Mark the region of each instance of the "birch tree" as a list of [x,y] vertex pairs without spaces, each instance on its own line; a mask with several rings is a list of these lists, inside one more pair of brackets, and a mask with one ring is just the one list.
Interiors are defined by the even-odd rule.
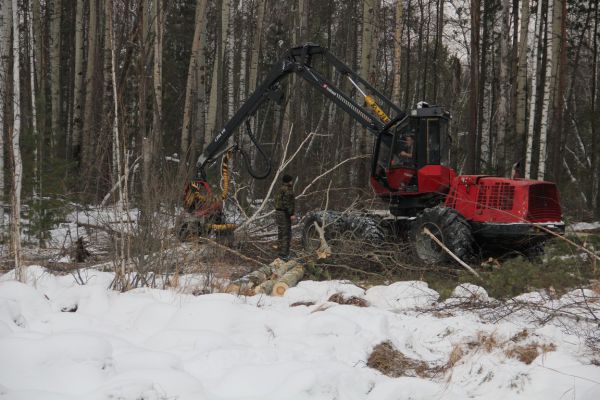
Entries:
[[401,49],[402,43],[403,21],[403,11],[402,0],[397,0],[396,5],[396,9],[394,33],[394,51],[393,74],[393,78],[392,101],[396,102],[400,105],[401,95]]
[[158,149],[159,141],[162,135],[162,123],[163,107],[162,103],[163,99],[162,82],[163,77],[162,68],[163,62],[162,58],[163,54],[164,11],[163,4],[163,0],[153,0],[153,16],[152,23],[154,38],[153,80],[153,97],[154,101],[153,108],[153,128],[152,151],[153,155]]
[[516,142],[516,147],[512,161],[513,163],[519,161],[523,155],[523,144],[526,140],[526,134],[527,86],[527,59],[529,23],[530,10],[529,5],[529,0],[521,0],[521,11],[518,55],[515,110],[516,114],[515,124]]
[[[378,2],[381,0],[364,0],[363,4],[361,44],[360,48],[361,52],[360,61],[360,71],[363,77],[372,83],[375,83],[375,75],[374,70],[377,54],[377,48],[374,44],[376,18],[378,10]],[[366,154],[368,150],[368,134],[365,129],[354,129],[355,135],[353,142],[353,155]],[[366,167],[364,163],[360,163],[357,168],[358,168],[352,176],[350,181],[352,185],[357,186],[361,185],[366,179]]]
[[4,138],[7,137],[7,132],[5,132],[5,113],[8,103],[7,99],[8,93],[9,58],[11,43],[12,15],[12,7],[11,0],[0,0],[0,240],[3,240],[4,234],[4,193],[5,189],[4,176]]
[[510,61],[509,56],[510,34],[510,0],[502,0],[501,23],[500,52],[500,67],[499,78],[500,90],[497,116],[498,120],[497,137],[495,149],[496,167],[497,171],[500,175],[504,175],[505,171],[506,139],[508,129],[509,111],[510,83],[508,77],[508,70]]
[[[188,70],[187,79],[181,138],[181,159],[184,160],[189,152],[190,133],[193,93],[193,89],[196,85],[196,80],[198,79],[199,55],[203,50],[201,47],[202,42],[201,37],[204,33],[204,23],[206,6],[207,0],[196,0],[195,26],[194,35],[192,43],[192,48]],[[197,98],[204,97],[205,93],[196,93]],[[197,101],[201,101],[199,98]]]
[[533,42],[533,67],[531,89],[532,87],[531,94],[529,112],[529,123],[527,137],[525,169],[525,177],[530,180],[531,174],[534,132],[534,125],[537,96],[537,81],[539,56],[538,55],[538,44],[542,19],[542,0],[538,0],[538,5],[536,17],[536,23],[535,34]]
[[20,217],[21,203],[22,173],[22,162],[20,148],[21,120],[21,112],[20,105],[21,101],[20,82],[20,36],[19,23],[20,19],[18,1],[12,0],[12,16],[13,38],[12,42],[13,58],[13,77],[12,81],[13,87],[13,117],[11,141],[10,154],[12,170],[11,223],[11,246],[15,267],[15,276],[17,280],[24,282],[26,278],[23,269],[22,261],[21,238],[21,221]]
[[217,37],[216,47],[218,50],[215,55],[212,70],[212,79],[207,120],[207,127],[206,134],[212,135],[216,127],[222,121],[218,117],[223,113],[219,112],[222,108],[222,96],[223,78],[225,75],[223,69],[223,65],[225,57],[225,51],[227,44],[227,32],[229,21],[229,0],[222,0],[219,12],[221,23],[221,28]]
[[252,47],[251,54],[249,72],[248,89],[248,93],[253,93],[256,87],[257,83],[259,62],[259,58],[262,40],[262,35],[266,2],[266,0],[257,0],[256,3],[257,13],[255,29],[253,35]]
[[234,87],[235,72],[234,59],[234,37],[236,32],[236,28],[234,22],[234,8],[231,0],[229,0],[227,10],[225,10],[223,15],[227,14],[228,17],[226,21],[224,20],[223,25],[227,27],[226,34],[226,42],[225,53],[226,65],[225,63],[226,70],[223,75],[227,77],[227,120],[232,117],[235,110]]
[[[538,168],[538,180],[544,180],[546,167],[548,120],[549,115],[548,112],[550,104],[550,99],[552,88],[553,76],[556,70],[556,65],[554,65],[554,61],[551,61],[547,66],[543,92],[541,124],[540,129],[540,142]],[[547,23],[547,34],[546,32],[547,42],[546,51],[548,60],[554,60],[553,47],[553,24],[554,0],[548,0]]]

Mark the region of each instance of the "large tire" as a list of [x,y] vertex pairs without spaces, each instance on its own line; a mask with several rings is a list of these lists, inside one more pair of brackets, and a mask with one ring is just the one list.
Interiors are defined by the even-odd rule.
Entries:
[[345,214],[333,211],[319,211],[311,213],[305,217],[302,236],[302,241],[304,249],[310,252],[317,250],[320,244],[320,241],[317,230],[314,225],[315,221],[319,226],[323,226],[323,221],[325,221],[324,237],[329,244],[334,246],[348,242],[358,243],[379,246],[384,242],[384,232],[375,219],[363,214]]
[[446,263],[452,260],[449,254],[444,250],[428,235],[424,233],[424,228],[428,228],[431,233],[435,236],[451,251],[459,258],[464,261],[470,261],[474,253],[474,240],[470,225],[462,215],[454,209],[440,206],[426,209],[418,215],[414,222],[411,231],[411,235],[412,243],[415,255],[419,260],[427,264],[437,264]]

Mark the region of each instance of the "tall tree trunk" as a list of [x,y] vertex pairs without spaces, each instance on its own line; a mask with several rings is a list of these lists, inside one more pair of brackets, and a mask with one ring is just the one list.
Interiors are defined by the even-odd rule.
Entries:
[[89,5],[89,20],[87,54],[87,61],[85,79],[85,104],[83,126],[83,132],[81,148],[81,162],[84,178],[90,178],[95,155],[96,143],[96,120],[95,116],[97,105],[95,101],[95,94],[94,87],[96,71],[96,64],[98,56],[98,0],[90,0]]
[[411,1],[413,0],[408,0],[406,7],[406,21],[405,25],[406,29],[407,49],[406,54],[406,75],[405,84],[404,103],[403,108],[406,109],[413,106],[410,103],[410,86],[411,68],[412,64],[411,59],[412,55],[411,46],[411,30],[410,23],[412,16],[412,12]]
[[[591,161],[592,177],[596,187],[596,206],[594,212],[595,218],[600,218],[600,159],[599,148],[600,150],[600,138],[598,134],[598,129],[597,125],[599,121],[599,117],[597,108],[598,94],[598,40],[594,40],[593,44],[592,53],[593,62],[592,65],[592,77],[591,109],[592,115],[591,123],[592,141],[592,163]],[[594,14],[594,28],[593,32],[594,38],[598,38],[599,28],[600,23],[599,19],[600,15],[599,10],[600,5],[596,2]],[[592,195],[590,200],[593,206],[593,193],[594,189],[592,184]]]
[[226,37],[225,56],[226,62],[223,66],[227,69],[224,73],[224,78],[227,77],[227,121],[232,117],[235,110],[235,88],[234,77],[235,73],[234,56],[234,43],[236,31],[234,21],[234,5],[232,4],[232,0],[229,0],[228,8],[227,8],[226,13],[228,17],[225,26],[227,27],[226,32]]
[[113,43],[111,30],[112,24],[112,10],[113,4],[112,0],[103,0],[103,29],[104,40],[103,53],[103,91],[102,136],[102,140],[100,146],[110,143],[111,155],[110,167],[111,187],[118,184],[120,177],[119,164],[117,159],[118,153],[115,148],[115,138],[113,134],[114,130],[113,124],[115,115],[114,112],[114,104],[117,103],[117,99],[113,94],[112,63]]
[[504,176],[506,169],[505,161],[506,157],[506,137],[508,136],[509,122],[509,105],[511,93],[508,72],[510,61],[509,54],[510,36],[510,0],[502,0],[501,23],[500,54],[500,62],[499,81],[500,89],[497,116],[497,132],[495,149],[496,159],[496,171],[500,176]]
[[434,58],[433,79],[433,92],[432,101],[437,104],[439,85],[440,71],[441,61],[440,52],[440,48],[442,45],[442,37],[444,25],[444,0],[437,0],[436,11],[437,18],[436,25],[435,52]]
[[221,0],[221,5],[219,13],[221,24],[221,28],[218,32],[217,39],[217,50],[214,59],[212,71],[212,79],[207,120],[207,133],[211,138],[216,127],[221,125],[222,121],[222,92],[224,72],[223,68],[227,38],[227,32],[229,9],[229,0]]
[[[488,172],[491,162],[491,158],[492,132],[491,125],[493,113],[493,78],[488,78],[488,64],[493,72],[493,53],[490,49],[490,33],[493,33],[493,22],[495,18],[495,11],[492,9],[490,1],[485,1],[483,6],[482,23],[482,33],[480,47],[480,60],[478,90],[478,105],[477,109],[479,121],[477,128],[476,155],[477,162],[482,164],[478,166],[478,171]],[[491,62],[488,61],[488,55],[492,56]]]
[[202,152],[209,137],[206,130],[206,106],[207,102],[206,89],[206,74],[207,70],[206,55],[206,35],[201,35],[200,51],[198,52],[197,71],[195,80],[196,82],[195,110],[194,129],[194,134],[192,138],[194,151],[193,150],[192,160],[195,160],[198,156]]
[[37,57],[38,66],[39,66],[36,72],[36,79],[40,95],[45,94],[45,84],[46,80],[43,78],[44,74],[43,68],[44,60],[43,22],[42,20],[40,0],[33,0],[32,8],[33,14],[33,25],[35,48],[34,53],[34,57]]
[[257,8],[257,13],[255,30],[253,36],[251,55],[250,62],[248,86],[248,93],[252,94],[256,88],[257,82],[259,63],[259,58],[262,40],[262,35],[266,2],[266,0],[256,0]]
[[153,17],[152,22],[154,38],[153,86],[153,123],[152,148],[152,157],[156,156],[160,146],[160,142],[162,138],[163,98],[162,84],[163,74],[162,70],[163,62],[162,58],[163,54],[164,13],[163,0],[153,0]]
[[[34,143],[33,152],[33,194],[34,208],[36,213],[42,212],[41,204],[42,190],[41,165],[40,150],[44,143],[40,138],[37,126],[37,107],[36,72],[36,66],[34,54],[35,44],[35,37],[33,33],[33,28],[34,20],[30,7],[27,12],[29,46],[28,47],[29,57],[31,97],[31,113],[32,135]],[[43,239],[43,232],[40,230],[37,235],[40,247],[44,246]]]
[[58,137],[62,134],[61,129],[61,101],[60,82],[61,54],[60,50],[61,38],[61,0],[53,0],[51,6],[51,11],[50,22],[51,26],[50,45],[50,67],[51,73],[50,77],[51,99],[51,106],[52,110],[51,115],[50,155],[54,157],[55,147],[57,143]]
[[394,48],[393,71],[393,81],[392,100],[398,104],[401,102],[401,65],[402,61],[401,56],[402,36],[403,28],[403,11],[402,0],[397,0],[396,5],[395,23],[394,32]]
[[0,0],[0,240],[4,240],[4,215],[5,193],[4,156],[5,152],[4,143],[4,138],[9,136],[5,129],[5,114],[8,110],[8,102],[9,90],[8,85],[9,61],[11,42],[12,16],[12,0]]
[[547,136],[549,120],[549,109],[551,100],[552,86],[553,79],[556,69],[554,51],[553,47],[554,41],[553,19],[554,11],[554,0],[548,0],[547,23],[547,43],[546,47],[547,59],[550,61],[547,66],[544,86],[540,135],[540,142],[538,168],[538,180],[544,180],[545,178],[547,151]]
[[553,180],[558,183],[560,181],[562,166],[561,160],[562,134],[564,126],[564,112],[565,104],[564,100],[566,81],[567,58],[566,33],[566,0],[559,0],[559,4],[555,7],[554,34],[556,52],[556,72],[554,82],[553,121],[551,130],[552,134],[550,157],[550,163]]
[[11,229],[11,247],[13,258],[15,265],[15,278],[23,283],[26,278],[23,269],[22,261],[21,238],[21,222],[20,218],[21,200],[22,176],[22,162],[20,149],[21,117],[20,105],[21,101],[20,88],[20,63],[19,20],[20,22],[18,0],[12,0],[12,18],[13,36],[12,45],[13,55],[13,96],[12,100],[13,104],[13,119],[11,140],[10,155],[12,167]]
[[[362,76],[375,85],[376,80],[375,71],[375,65],[377,54],[377,49],[374,43],[376,19],[378,11],[378,4],[380,0],[364,0],[363,6],[362,33],[361,46],[360,69]],[[364,129],[357,130],[357,141],[356,139],[353,154],[366,154],[368,150],[368,137],[369,133]],[[366,179],[366,163],[360,163],[352,176],[351,183],[354,186],[360,186]]]
[[517,72],[516,97],[515,113],[516,113],[515,123],[516,141],[515,146],[514,156],[511,161],[513,164],[521,160],[524,155],[524,145],[526,141],[526,132],[527,86],[527,61],[529,16],[530,12],[529,4],[529,0],[522,0],[521,9],[518,58]]
[[242,0],[240,7],[241,19],[242,27],[240,30],[240,34],[241,38],[240,42],[240,68],[239,81],[238,100],[238,104],[242,104],[245,100],[247,95],[246,91],[247,71],[248,32],[247,25],[249,19],[247,15],[248,11],[248,3]]
[[84,36],[83,27],[84,23],[83,18],[84,4],[84,0],[77,0],[76,7],[75,34],[75,64],[74,79],[73,108],[73,130],[71,146],[71,153],[76,161],[79,159],[82,130],[83,93],[82,89],[83,81],[83,70]]
[[471,0],[470,10],[471,12],[471,45],[470,60],[470,94],[469,101],[470,117],[469,134],[467,144],[467,156],[465,166],[467,173],[478,173],[478,163],[477,156],[478,152],[477,145],[478,115],[478,109],[479,95],[478,91],[479,75],[479,50],[480,28],[480,0]]
[[[138,98],[139,106],[138,125],[139,129],[136,138],[136,144],[138,147],[138,151],[143,152],[144,147],[143,144],[147,138],[147,105],[148,87],[147,68],[149,57],[149,40],[150,0],[140,0],[140,22],[141,28],[138,36],[139,50],[140,57],[138,63],[139,79]],[[143,166],[143,182],[147,182],[149,170],[146,165],[144,157]]]
[[[194,96],[193,88],[197,87],[196,82],[198,74],[198,69],[199,53],[204,50],[200,48],[202,42],[201,37],[204,33],[204,23],[206,6],[207,0],[196,0],[195,28],[188,70],[185,98],[181,139],[181,154],[182,166],[187,158],[187,156],[190,151],[190,133],[192,106],[192,100]],[[196,96],[204,96],[204,93],[196,93]]]
[[525,177],[529,179],[531,176],[532,158],[533,150],[534,128],[537,94],[537,82],[539,58],[538,49],[538,42],[541,40],[540,35],[540,30],[543,17],[542,12],[542,0],[538,0],[538,6],[536,18],[536,22],[535,35],[533,43],[534,52],[533,53],[533,62],[534,62],[532,79],[530,104],[529,121],[526,149],[525,172]]

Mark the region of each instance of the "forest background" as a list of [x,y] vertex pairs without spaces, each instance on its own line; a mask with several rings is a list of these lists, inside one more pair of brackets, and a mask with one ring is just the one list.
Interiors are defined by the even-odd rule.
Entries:
[[[247,98],[270,67],[288,48],[307,42],[319,43],[353,68],[406,111],[422,100],[443,106],[451,112],[452,163],[459,173],[510,175],[516,164],[524,176],[558,183],[565,216],[579,220],[600,217],[600,113],[598,109],[598,46],[600,18],[597,1],[573,0],[209,0],[0,0],[0,207],[3,241],[22,232],[43,245],[49,229],[61,221],[69,204],[125,204],[144,210],[156,210],[169,199],[178,204],[186,179],[194,175],[195,160],[215,134]],[[321,202],[325,190],[333,188],[330,206],[346,205],[349,191],[368,193],[369,164],[365,159],[371,148],[373,137],[325,98],[317,95],[300,79],[288,80],[286,101],[261,108],[251,123],[260,141],[278,162],[287,141],[292,152],[303,144],[301,154],[285,169],[305,185],[334,166],[344,164],[329,175],[332,182],[318,182],[303,204],[304,210]],[[253,180],[236,159],[235,196],[242,207],[265,195],[267,185]],[[358,95],[347,81],[327,69],[322,72],[344,91]],[[252,149],[247,138],[240,130],[234,141]],[[6,215],[13,216],[9,235]],[[257,169],[262,162],[254,152]]]

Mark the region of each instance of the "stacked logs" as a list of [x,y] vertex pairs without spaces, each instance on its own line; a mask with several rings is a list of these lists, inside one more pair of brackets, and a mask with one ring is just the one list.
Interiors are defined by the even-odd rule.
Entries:
[[269,294],[275,296],[283,296],[287,289],[296,285],[301,280],[304,275],[304,265],[292,260],[286,262],[280,259],[276,259],[275,261],[256,270],[231,283],[226,290],[227,293],[238,294]]

